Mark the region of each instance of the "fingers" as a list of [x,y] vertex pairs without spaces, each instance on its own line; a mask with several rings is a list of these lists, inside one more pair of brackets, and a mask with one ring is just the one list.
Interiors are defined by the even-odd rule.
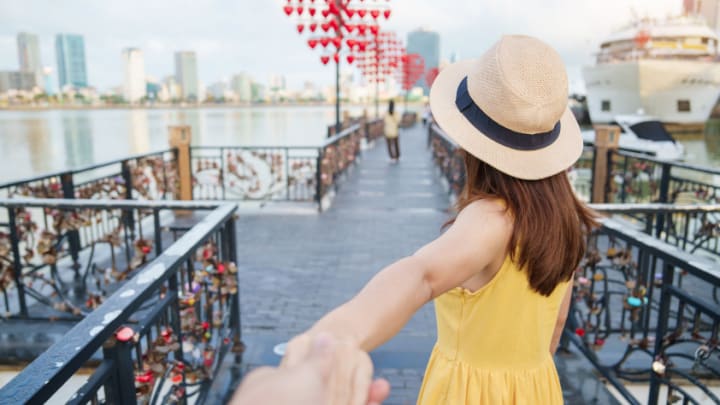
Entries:
[[354,376],[354,380],[351,386],[352,387],[351,400],[348,404],[355,405],[364,405],[368,402],[369,387],[371,386],[373,374],[373,365],[371,359],[365,352],[359,351],[356,356],[357,359],[355,365]]
[[310,351],[311,345],[311,337],[307,334],[302,334],[295,337],[288,342],[286,346],[285,355],[284,355],[280,365],[281,368],[287,368],[296,366],[300,364]]
[[305,358],[305,365],[307,365],[314,369],[321,379],[324,384],[328,383],[332,374],[333,366],[335,359],[336,341],[330,334],[320,334],[315,337],[311,343],[311,347],[308,352]]
[[390,385],[388,381],[382,378],[380,378],[373,381],[370,386],[368,392],[368,400],[367,405],[379,405],[386,400],[389,395],[390,391]]

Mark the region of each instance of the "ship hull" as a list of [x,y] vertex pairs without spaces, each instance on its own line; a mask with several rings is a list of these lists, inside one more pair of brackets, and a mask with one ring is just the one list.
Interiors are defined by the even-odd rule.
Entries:
[[604,64],[583,68],[583,74],[586,85],[588,110],[593,123],[611,123],[616,115],[635,114],[641,111],[648,115],[656,117],[665,123],[683,125],[702,125],[707,121],[720,94],[720,63],[707,61],[689,60],[655,60],[650,59]]

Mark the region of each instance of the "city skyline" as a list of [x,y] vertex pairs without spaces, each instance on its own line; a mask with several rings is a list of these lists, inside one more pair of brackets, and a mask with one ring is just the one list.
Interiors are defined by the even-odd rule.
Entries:
[[[38,35],[43,65],[53,67],[55,58],[51,42],[55,34],[71,30],[85,36],[89,82],[101,91],[122,85],[123,67],[117,56],[122,49],[135,46],[144,52],[147,76],[161,78],[174,73],[173,53],[184,48],[197,52],[199,80],[205,84],[230,80],[235,73],[244,72],[264,82],[271,74],[286,74],[289,88],[299,88],[308,80],[323,85],[332,84],[332,69],[318,63],[318,52],[311,51],[296,33],[293,25],[281,11],[282,0],[242,4],[221,0],[210,3],[194,2],[182,3],[159,0],[150,5],[134,0],[121,4],[77,0],[67,5],[30,0],[21,4],[4,0],[0,4],[0,70],[17,70],[16,34],[25,31]],[[401,38],[419,26],[425,26],[439,33],[442,41],[441,59],[448,59],[454,52],[462,59],[478,54],[502,33],[523,33],[540,36],[558,49],[566,62],[572,84],[579,79],[581,66],[589,62],[598,42],[615,28],[630,21],[633,9],[638,15],[663,16],[670,13],[679,13],[682,1],[676,0],[610,0],[603,2],[551,0],[540,5],[527,2],[493,0],[482,4],[469,0],[446,2],[441,6],[428,0],[392,0],[393,15],[386,25],[387,29],[395,30]],[[293,62],[293,71],[286,71],[288,59]],[[39,6],[45,13],[33,13]]]

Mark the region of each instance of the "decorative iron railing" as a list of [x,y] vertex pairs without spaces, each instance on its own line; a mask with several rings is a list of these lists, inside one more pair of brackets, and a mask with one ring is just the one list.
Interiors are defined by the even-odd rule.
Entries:
[[[240,318],[234,212],[235,204],[218,205],[174,243],[156,237],[153,249],[157,256],[70,330],[66,335],[26,367],[0,390],[0,404],[67,402],[72,404],[99,403],[131,404],[184,403],[193,396],[201,404],[227,352],[235,353],[238,363],[243,349],[240,333]],[[63,385],[85,365],[93,360],[99,363],[85,384],[68,399],[54,396]],[[29,204],[49,206],[56,203],[59,209],[76,210],[116,204],[110,201],[92,202],[60,201],[15,202],[6,200],[2,204],[15,210]],[[188,210],[210,207],[206,204],[176,202],[164,204],[124,202],[117,204],[123,209],[175,209]]]
[[605,202],[636,203],[658,202],[663,203],[698,204],[711,204],[720,202],[720,169],[689,164],[681,162],[660,160],[642,154],[623,151],[610,151],[608,160],[613,163],[608,168],[608,182],[606,189]]
[[[2,298],[0,318],[49,319],[67,319],[76,320],[94,310],[125,281],[133,276],[160,252],[162,244],[174,239],[184,229],[172,223],[176,220],[173,213],[181,207],[194,215],[216,208],[218,204],[204,203],[179,205],[167,202],[112,200],[81,200],[12,198],[0,201],[0,294]],[[73,245],[73,236],[77,244]]]
[[52,173],[21,180],[0,184],[0,198],[26,197],[31,198],[99,199],[123,199],[146,200],[174,199],[177,192],[177,167],[176,150],[171,149],[161,151],[137,155],[61,172]]
[[366,127],[356,123],[335,136],[327,138],[320,147],[272,147],[198,146],[191,149],[192,159],[193,195],[194,199],[213,200],[316,201],[322,209],[322,200],[341,175],[346,171],[361,153],[361,141],[365,136]]
[[576,273],[574,283],[574,298],[564,335],[565,343],[572,342],[597,370],[631,404],[641,403],[625,387],[622,381],[649,383],[649,404],[658,404],[661,395],[666,398],[661,403],[673,403],[677,402],[697,404],[707,401],[718,404],[719,396],[708,387],[709,380],[717,380],[720,376],[717,358],[720,353],[718,336],[720,324],[720,309],[718,297],[720,274],[718,262],[692,255],[631,227],[611,219],[606,219],[599,230],[591,237],[586,257]]

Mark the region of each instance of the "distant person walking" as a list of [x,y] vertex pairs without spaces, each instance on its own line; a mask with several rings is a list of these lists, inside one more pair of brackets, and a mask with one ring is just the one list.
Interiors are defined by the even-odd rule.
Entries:
[[400,155],[399,146],[399,137],[398,120],[395,114],[394,104],[394,100],[390,100],[387,113],[384,119],[384,124],[385,134],[387,142],[389,155],[392,162],[397,163]]
[[431,108],[429,104],[427,102],[423,111],[422,121],[424,126],[430,125],[432,121],[432,115]]

